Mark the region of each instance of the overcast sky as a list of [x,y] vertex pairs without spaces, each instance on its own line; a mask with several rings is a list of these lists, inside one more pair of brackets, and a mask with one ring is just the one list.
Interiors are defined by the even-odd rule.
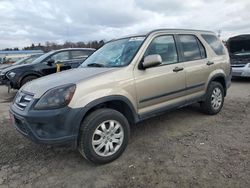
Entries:
[[153,29],[160,28],[180,28],[203,29],[215,31],[222,30],[222,38],[227,38],[233,35],[245,33],[250,33],[250,0],[158,0],[0,0],[0,48],[15,47],[21,47],[40,42],[43,44],[47,41],[62,43],[66,41],[85,41],[106,39],[107,40],[121,36],[143,32],[144,33]]

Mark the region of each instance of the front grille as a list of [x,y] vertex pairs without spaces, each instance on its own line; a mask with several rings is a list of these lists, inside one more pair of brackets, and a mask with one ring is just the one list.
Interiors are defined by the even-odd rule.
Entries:
[[5,79],[5,75],[1,75],[0,73],[0,81],[3,81]]
[[22,92],[18,92],[15,98],[15,99],[14,103],[16,107],[17,107],[21,110],[25,110],[25,109],[33,99],[33,95]]
[[245,64],[232,64],[231,67],[238,68],[246,67],[245,66]]

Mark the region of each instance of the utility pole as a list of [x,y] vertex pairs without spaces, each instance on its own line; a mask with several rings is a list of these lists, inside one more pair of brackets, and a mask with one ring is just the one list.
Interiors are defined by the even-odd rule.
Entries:
[[218,38],[222,37],[221,36],[221,30],[218,30]]

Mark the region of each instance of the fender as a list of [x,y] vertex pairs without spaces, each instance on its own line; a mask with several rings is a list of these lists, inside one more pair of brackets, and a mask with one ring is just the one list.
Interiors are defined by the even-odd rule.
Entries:
[[20,88],[21,81],[24,79],[22,78],[25,78],[26,76],[33,75],[39,77],[46,76],[40,73],[41,72],[33,71],[29,71],[24,73],[23,73],[18,80],[18,83],[17,83]]
[[130,103],[129,99],[121,95],[110,95],[112,96],[108,96],[97,99],[89,103],[84,107],[80,109],[79,110],[79,111],[76,118],[79,120],[79,124],[74,128],[73,133],[74,135],[78,135],[79,131],[82,121],[84,118],[87,112],[92,108],[100,104],[107,102],[116,100],[121,101],[127,104],[131,111],[132,111],[133,117],[134,122],[138,122],[139,121],[139,117],[131,102]]
[[217,78],[223,78],[224,83],[225,83],[224,87],[225,91],[225,97],[227,93],[227,87],[228,83],[227,85],[228,79],[227,80],[226,75],[224,73],[220,72],[221,73],[216,73],[212,76],[210,77],[208,82],[206,86],[206,90],[207,90],[210,83]]

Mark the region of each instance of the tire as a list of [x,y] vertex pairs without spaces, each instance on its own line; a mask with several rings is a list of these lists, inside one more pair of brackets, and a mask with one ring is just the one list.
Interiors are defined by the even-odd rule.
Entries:
[[[81,126],[80,131],[78,142],[78,149],[81,154],[88,160],[96,164],[103,164],[108,163],[116,159],[121,156],[127,146],[129,138],[130,132],[130,127],[128,121],[124,116],[124,115],[117,111],[112,109],[102,108],[104,109],[99,109],[93,112],[86,117],[83,122]],[[109,133],[105,132],[104,129],[109,129]],[[113,147],[113,151],[111,148],[111,143]],[[105,127],[101,126],[105,123]],[[108,153],[104,151],[107,149]],[[118,126],[119,128],[115,130]]]
[[27,83],[38,78],[37,76],[28,76],[22,79],[20,87],[21,87]]
[[[224,102],[225,91],[222,85],[218,82],[211,82],[208,87],[207,93],[206,96],[205,101],[201,102],[201,108],[203,112],[210,115],[214,115],[220,112],[223,106]],[[217,104],[215,103],[218,102]]]

